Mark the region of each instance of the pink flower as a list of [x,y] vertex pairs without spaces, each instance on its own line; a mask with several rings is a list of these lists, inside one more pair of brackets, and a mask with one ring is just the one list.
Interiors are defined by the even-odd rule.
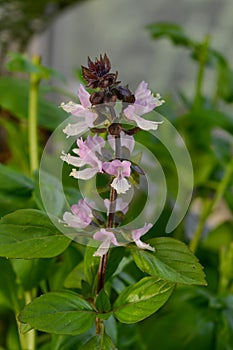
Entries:
[[78,203],[71,206],[71,209],[72,213],[68,212],[64,212],[63,218],[64,222],[69,226],[76,228],[84,228],[88,226],[91,222],[93,218],[92,212],[90,208],[83,198]]
[[96,119],[98,115],[95,113],[91,111],[91,109],[90,94],[87,92],[82,84],[81,83],[78,89],[78,96],[80,100],[81,104],[77,104],[71,101],[66,104],[62,102],[61,106],[66,112],[71,113],[79,118],[81,118],[77,123],[73,124],[68,124],[64,130],[63,130],[67,135],[67,137],[77,135],[85,131],[88,127],[92,127],[94,126],[94,122]]
[[142,115],[152,111],[156,107],[161,106],[164,102],[158,93],[155,98],[148,88],[148,84],[142,81],[137,88],[135,92],[135,101],[133,105],[128,105],[124,111],[125,117],[131,121],[136,122],[137,126],[144,130],[156,130],[161,122],[148,121],[140,117]]
[[79,148],[72,149],[79,157],[73,156],[64,152],[61,158],[64,161],[77,167],[81,167],[85,165],[90,165],[91,167],[78,171],[76,169],[72,169],[70,175],[78,179],[89,179],[96,175],[98,172],[102,172],[102,163],[96,154],[101,154],[101,148],[104,147],[105,143],[104,139],[99,136],[95,135],[94,137],[88,136],[84,142],[82,138],[77,140],[77,144]]
[[99,247],[93,256],[100,256],[100,257],[104,255],[108,252],[109,249],[111,244],[118,246],[120,245],[117,241],[113,232],[107,231],[106,229],[102,228],[93,235],[93,237],[95,240],[102,241],[101,245]]
[[148,244],[145,243],[140,240],[141,236],[148,232],[153,225],[149,223],[150,224],[145,224],[143,228],[132,230],[132,236],[133,240],[137,246],[141,249],[145,249],[153,251],[156,250]]
[[111,186],[116,190],[118,194],[125,193],[131,186],[127,180],[128,179],[125,178],[130,176],[131,168],[130,170],[131,163],[128,161],[121,161],[117,159],[110,162],[104,162],[103,165],[103,170],[107,173],[115,176],[114,180],[112,181]]

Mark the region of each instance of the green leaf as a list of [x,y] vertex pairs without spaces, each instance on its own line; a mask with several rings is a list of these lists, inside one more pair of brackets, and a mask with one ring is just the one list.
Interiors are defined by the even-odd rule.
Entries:
[[75,336],[65,335],[60,335],[54,334],[53,333],[51,343],[50,341],[49,346],[48,350],[78,350],[82,350],[82,347],[85,342],[90,338],[93,333],[91,330],[89,331]]
[[96,299],[96,307],[98,311],[102,313],[107,312],[109,312],[111,309],[111,305],[109,297],[103,288],[98,295]]
[[92,307],[88,302],[81,298],[76,293],[65,291],[61,292],[51,292],[43,295],[35,299],[23,309],[19,316],[19,320],[23,323],[28,323],[34,328],[45,332],[59,334],[64,334],[75,335],[83,333],[89,329],[93,324],[96,317],[96,314]]
[[16,170],[11,169],[7,166],[0,164],[0,191],[4,193],[9,195],[13,195],[19,197],[30,197],[32,193],[33,187],[34,189],[34,184],[32,180],[19,172],[15,171]]
[[76,288],[81,289],[82,287],[82,279],[83,281],[85,277],[84,274],[84,262],[82,261],[69,273],[65,280],[64,285],[67,288]]
[[[20,299],[20,290],[19,286],[16,281],[16,277],[15,272],[14,272],[10,261],[4,258],[0,258],[1,283],[0,286],[0,305],[4,306],[11,309],[18,312],[21,306],[19,301]],[[23,299],[21,299],[22,303]]]
[[163,237],[161,237],[148,240],[149,244],[155,248],[155,252],[151,252],[134,248],[130,249],[135,262],[140,269],[150,275],[159,277],[167,281],[184,284],[193,285],[195,284],[206,285],[205,277],[202,266],[199,263],[197,259],[194,255],[184,243],[176,239]]
[[108,263],[106,269],[105,281],[107,281],[114,273],[115,272],[124,256],[125,252],[125,248],[123,247],[119,247],[115,248],[112,248],[109,253],[108,259]]
[[71,241],[53,225],[46,214],[38,210],[30,209],[22,209],[14,212],[3,217],[0,221],[0,239],[1,243],[0,248],[0,256],[5,256],[11,258],[23,258],[27,259],[36,258],[47,258],[56,256],[61,253],[67,248]]
[[152,38],[157,39],[157,38],[166,37],[170,39],[175,45],[180,45],[186,47],[192,47],[194,46],[194,42],[185,34],[182,28],[182,27],[177,24],[173,23],[158,23],[154,24],[151,24],[147,26],[147,30],[151,33]]
[[40,64],[36,64],[32,62],[29,58],[22,54],[15,52],[11,52],[9,55],[11,59],[6,65],[6,67],[9,71],[14,72],[19,72],[31,74],[33,73],[38,75],[39,78],[48,79],[51,77],[55,77],[64,80],[64,79],[60,73],[48,67],[46,67]]
[[96,284],[97,280],[97,275],[100,259],[99,257],[94,257],[93,255],[96,250],[96,248],[88,246],[87,246],[85,251],[84,262],[84,272],[86,280],[91,287],[92,285],[94,289],[94,284]]
[[83,258],[80,252],[76,249],[76,245],[71,245],[67,246],[69,247],[60,255],[59,259],[54,259],[52,264],[50,268],[48,278],[49,290],[54,291],[58,290],[64,287],[65,283],[65,280],[67,276],[82,259]]
[[173,292],[175,284],[153,277],[145,277],[135,284],[125,288],[117,299],[114,305],[114,314],[119,321],[125,323],[133,323],[141,321],[155,312],[161,307],[163,306]]

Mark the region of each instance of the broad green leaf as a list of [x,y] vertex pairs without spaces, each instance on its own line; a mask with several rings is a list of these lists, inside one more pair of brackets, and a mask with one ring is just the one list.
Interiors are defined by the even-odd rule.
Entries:
[[163,237],[160,237],[149,240],[149,244],[155,248],[155,252],[153,252],[132,248],[131,251],[133,258],[138,267],[144,272],[148,273],[150,275],[159,277],[167,281],[184,284],[192,285],[197,284],[202,285],[206,285],[205,277],[202,266],[199,263],[197,259],[194,255],[184,243],[176,239]]
[[11,169],[7,166],[0,164],[0,192],[5,193],[9,195],[13,195],[19,197],[30,197],[32,193],[34,186],[34,184],[32,180],[24,175],[12,169]]
[[76,293],[65,291],[60,292],[51,292],[43,295],[35,299],[23,309],[19,315],[19,320],[23,323],[28,323],[34,328],[45,332],[59,334],[64,334],[75,335],[83,333],[91,327],[96,317],[96,314],[92,307],[88,302],[81,298]]
[[111,339],[108,335],[104,333],[103,336],[99,336],[99,335],[93,337],[87,342],[83,345],[82,350],[117,350]]
[[151,277],[145,277],[135,284],[128,287],[124,289],[115,302],[113,311],[115,316],[120,322],[127,323],[133,323],[141,321],[155,312],[164,305],[172,293],[174,289],[175,284],[163,280],[159,278]]
[[[23,301],[21,293],[19,286],[16,281],[16,277],[15,272],[14,272],[10,261],[4,258],[0,258],[1,283],[0,284],[0,305],[11,309],[15,311],[18,311],[22,305],[20,305]],[[21,303],[19,301],[21,298]]]
[[22,209],[14,212],[3,217],[0,221],[0,239],[1,243],[0,248],[0,256],[5,256],[9,258],[22,258],[26,259],[37,258],[47,258],[56,256],[61,253],[67,248],[71,241],[56,228],[51,222],[46,214],[38,210],[30,209]]

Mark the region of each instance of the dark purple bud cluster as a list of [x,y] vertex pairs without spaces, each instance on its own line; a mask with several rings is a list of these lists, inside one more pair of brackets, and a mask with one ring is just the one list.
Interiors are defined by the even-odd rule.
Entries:
[[118,100],[128,103],[135,103],[135,97],[133,93],[129,90],[128,85],[124,86],[120,85],[120,81],[117,81],[118,72],[112,73],[110,72],[111,68],[111,64],[109,59],[105,53],[104,58],[101,54],[99,59],[96,58],[93,62],[88,56],[88,67],[82,66],[82,74],[87,83],[87,87],[97,90],[91,93],[90,100],[91,104],[94,105],[105,103],[114,103]]

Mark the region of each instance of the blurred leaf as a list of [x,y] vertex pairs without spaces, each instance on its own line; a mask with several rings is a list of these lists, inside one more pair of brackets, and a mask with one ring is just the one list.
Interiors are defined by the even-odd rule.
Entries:
[[175,284],[153,277],[146,277],[141,280],[135,284],[128,287],[123,290],[119,296],[114,304],[114,314],[119,321],[123,323],[133,323],[141,321],[155,312],[161,307],[163,306],[170,296],[174,289]]
[[48,67],[46,67],[40,64],[36,64],[32,62],[29,58],[22,54],[17,52],[10,52],[9,55],[10,59],[6,65],[6,67],[9,71],[14,72],[20,72],[30,74],[35,73],[33,74],[37,74],[38,78],[48,79],[52,77],[59,78],[57,79],[63,80],[65,80],[64,79],[60,73]]
[[34,188],[34,182],[28,177],[19,172],[16,171],[12,169],[7,166],[0,164],[0,192],[10,195],[21,197],[30,197]]
[[229,221],[225,221],[227,222],[224,222],[214,229],[210,231],[206,237],[204,237],[201,243],[201,246],[208,249],[212,250],[219,253],[219,249],[224,246],[228,247],[233,240],[233,224]]
[[11,259],[11,260],[13,267],[18,279],[23,286],[24,290],[28,291],[38,286],[43,279],[47,276],[49,271],[49,267],[51,263],[51,259],[33,259],[29,260],[21,259]]
[[160,277],[162,279],[171,282],[191,285],[194,284],[206,285],[205,277],[202,266],[199,263],[197,259],[194,255],[184,243],[178,240],[172,238],[160,237],[159,238],[155,238],[148,241],[151,246],[155,248],[155,252],[151,252],[136,248],[131,248],[131,253],[136,264],[142,271],[154,276]]
[[81,289],[82,287],[82,279],[83,281],[85,277],[84,274],[84,263],[82,260],[68,275],[65,280],[64,285],[64,287],[69,288],[76,288]]
[[[28,112],[28,104],[29,86],[29,82],[25,80],[9,77],[0,77],[0,106],[5,109],[9,111],[16,117],[20,119],[27,120]],[[57,126],[67,118],[67,113],[57,106],[50,102],[45,99],[43,95],[42,89],[40,89],[40,95],[38,107],[38,120],[39,126],[47,128],[51,130],[55,129]]]
[[157,38],[166,37],[170,39],[175,45],[180,45],[186,47],[193,47],[195,44],[184,32],[182,27],[177,24],[173,23],[166,23],[162,22],[164,23],[159,23],[151,24],[147,26],[147,30],[151,33],[152,38],[157,39]]
[[81,350],[83,345],[90,337],[93,332],[89,331],[75,336],[65,335],[58,335],[54,334],[53,333],[51,342],[49,344],[49,350],[53,349],[54,350]]
[[[66,249],[58,258],[53,260],[53,262],[50,267],[49,272],[48,278],[49,290],[54,291],[59,290],[65,286],[65,282],[67,277],[69,274],[74,268],[83,258],[82,254],[80,252],[77,248],[77,245],[70,244]],[[77,288],[76,285],[75,288]]]
[[3,217],[0,222],[0,239],[1,243],[0,248],[0,255],[12,258],[24,258],[28,259],[33,258],[44,258],[53,257],[61,253],[67,248],[71,241],[53,225],[46,214],[38,210],[30,209],[22,209],[14,212]]
[[[215,336],[214,332],[215,326],[215,322],[218,318],[219,310],[209,308],[209,303],[208,298],[199,295],[196,288],[187,287],[189,288],[180,287],[182,288],[177,288],[168,302],[163,309],[151,317],[140,323],[140,327],[142,336],[146,336],[147,348],[152,350],[156,341],[156,347],[160,350],[166,349],[179,350],[211,350],[215,349]],[[153,329],[153,332],[148,332],[148,329]],[[191,296],[196,299],[190,300]]]
[[226,306],[218,319],[217,333],[216,350],[230,350],[232,346],[233,342],[233,296],[232,294],[227,296],[223,299],[225,303],[225,307]]
[[8,214],[20,209],[33,208],[35,207],[35,204],[32,198],[19,197],[11,195],[11,196],[7,194],[2,194],[0,191],[0,200],[1,204],[0,209],[0,217],[1,217]]
[[93,337],[87,342],[83,345],[82,350],[117,350],[110,337],[105,333],[101,336],[98,335]]
[[40,170],[40,174],[36,176],[36,184],[35,189],[33,193],[33,197],[39,209],[43,211],[45,210],[41,196],[41,190],[43,190],[43,199],[46,200],[46,210],[53,215],[60,217],[64,211],[63,209],[65,204],[65,198],[61,182],[54,176],[44,171]]
[[15,272],[14,272],[10,261],[4,258],[0,258],[1,281],[0,288],[0,305],[8,308],[14,310],[12,311],[18,312],[22,306],[23,299],[21,299],[21,304],[20,301],[20,291],[19,286],[16,281],[16,277]]
[[89,329],[94,322],[96,315],[91,305],[86,301],[78,296],[78,294],[68,291],[61,292],[51,292],[43,295],[35,299],[23,309],[19,315],[20,322],[29,324],[34,328],[45,332],[59,334],[64,334],[75,335],[83,333]]
[[211,137],[212,135],[212,147],[216,156],[221,164],[224,165],[228,163],[230,161],[233,154],[233,137],[231,133],[225,130],[218,128],[217,128],[212,131]]
[[20,344],[19,341],[18,330],[16,324],[12,323],[13,324],[10,324],[8,329],[7,331],[6,340],[6,344],[7,350],[21,350]]
[[217,74],[218,72],[217,88],[218,92],[218,96],[228,103],[233,102],[233,71],[229,66],[229,65],[225,63],[226,64],[219,64],[217,68],[218,68]]
[[4,118],[4,113],[2,118],[0,120],[0,125],[5,129],[6,133],[6,144],[9,150],[10,156],[8,160],[8,166],[14,165],[13,166],[26,174],[30,173],[29,172],[29,163],[28,148],[28,144],[27,131],[25,126],[18,121],[14,122],[9,118]]

